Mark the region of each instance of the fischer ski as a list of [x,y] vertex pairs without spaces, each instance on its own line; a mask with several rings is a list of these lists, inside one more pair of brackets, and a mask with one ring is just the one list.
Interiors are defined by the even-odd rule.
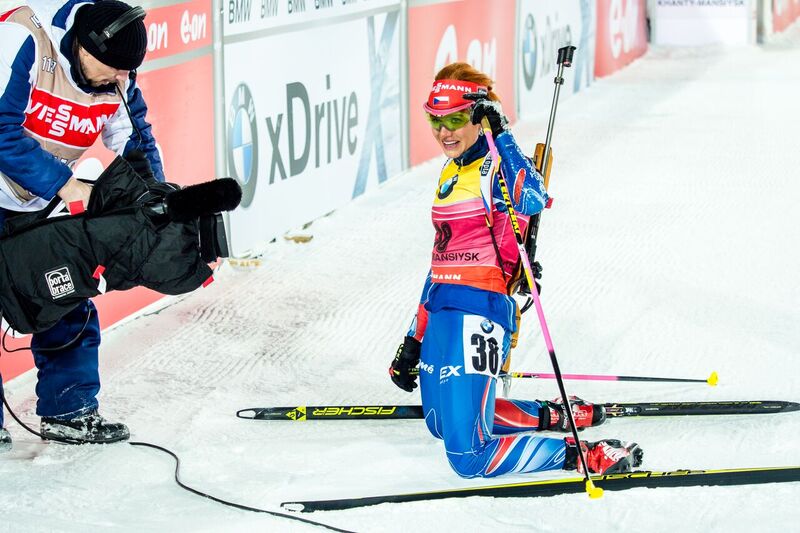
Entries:
[[[349,509],[385,503],[398,503],[479,496],[488,497],[543,497],[585,492],[585,479],[581,477],[572,477],[466,488],[344,499],[286,502],[280,505],[285,509],[291,511],[310,512]],[[800,482],[800,466],[782,467],[773,467],[703,470],[641,471],[627,473],[590,476],[592,481],[603,490],[614,491],[641,488],[747,485],[771,483]]]
[[670,402],[638,403],[609,403],[603,404],[606,410],[607,417],[651,416],[713,415],[736,415],[763,414],[796,411],[800,410],[800,403],[785,401],[714,401],[712,402]]
[[421,405],[366,405],[362,406],[342,405],[321,405],[314,406],[274,407],[241,409],[236,413],[239,418],[262,420],[291,420],[295,421],[318,420],[335,420],[350,419],[354,420],[373,419],[419,419],[423,418]]
[[[627,417],[722,415],[738,415],[765,414],[796,411],[800,410],[800,403],[787,401],[717,401],[713,402],[655,402],[633,403],[603,403],[608,418]],[[318,420],[406,419],[423,419],[422,407],[417,405],[318,405],[316,406],[301,406],[250,408],[237,411],[237,416],[241,418],[260,420],[290,420],[295,421]]]

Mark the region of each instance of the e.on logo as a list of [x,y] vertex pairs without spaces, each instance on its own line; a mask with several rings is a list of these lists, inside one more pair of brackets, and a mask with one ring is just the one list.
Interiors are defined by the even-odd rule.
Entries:
[[616,60],[622,52],[628,53],[631,49],[636,37],[638,15],[639,13],[639,0],[612,0],[610,5],[609,22],[609,35],[612,54]]
[[[471,40],[467,48],[464,60],[493,79],[496,78],[497,52],[496,40],[494,36],[488,43],[483,43],[478,39]],[[454,25],[449,25],[445,30],[441,40],[435,57],[434,74],[438,72],[443,67],[460,59],[456,29]]]
[[147,37],[148,43],[147,48],[148,52],[154,52],[152,51],[163,49],[168,47],[168,23],[164,21],[160,23],[152,22],[147,29]]
[[184,44],[202,39],[206,37],[207,30],[206,15],[205,13],[195,14],[197,13],[190,14],[188,10],[183,12],[181,19],[180,29],[181,33],[181,39]]

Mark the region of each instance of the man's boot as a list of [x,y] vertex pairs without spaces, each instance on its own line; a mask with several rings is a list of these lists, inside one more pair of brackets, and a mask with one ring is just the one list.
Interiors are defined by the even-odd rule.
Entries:
[[65,419],[50,417],[41,417],[41,434],[44,439],[57,441],[65,440],[75,443],[109,443],[126,440],[130,437],[128,427],[121,423],[107,421],[94,410],[70,419]]
[[0,427],[0,453],[11,450],[12,445],[12,439],[10,433],[4,428]]

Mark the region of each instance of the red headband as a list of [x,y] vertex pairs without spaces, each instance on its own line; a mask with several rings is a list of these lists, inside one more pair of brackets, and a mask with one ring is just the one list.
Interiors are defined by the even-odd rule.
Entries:
[[475,101],[463,99],[463,95],[467,93],[474,93],[480,91],[487,91],[487,87],[469,81],[445,79],[435,81],[430,92],[428,100],[423,106],[425,111],[433,115],[442,116],[465,109],[473,105]]

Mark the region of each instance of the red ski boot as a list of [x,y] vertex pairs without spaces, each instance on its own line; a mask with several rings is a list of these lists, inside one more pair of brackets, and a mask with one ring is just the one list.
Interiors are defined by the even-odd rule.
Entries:
[[[606,439],[595,442],[579,441],[584,452],[590,473],[599,474],[625,473],[642,464],[643,456],[643,450],[635,443],[627,443],[614,439]],[[580,459],[574,438],[570,437],[565,439],[566,447],[566,457],[563,470],[577,470],[580,474],[584,473],[583,465]]]
[[[586,427],[601,425],[606,419],[606,415],[604,406],[600,404],[593,404],[574,396],[570,396],[570,402],[576,425],[579,431]],[[540,420],[540,430],[548,430],[564,432],[570,432],[569,419],[567,415],[566,407],[559,397],[552,402],[548,401],[540,402],[543,404],[542,413]]]

